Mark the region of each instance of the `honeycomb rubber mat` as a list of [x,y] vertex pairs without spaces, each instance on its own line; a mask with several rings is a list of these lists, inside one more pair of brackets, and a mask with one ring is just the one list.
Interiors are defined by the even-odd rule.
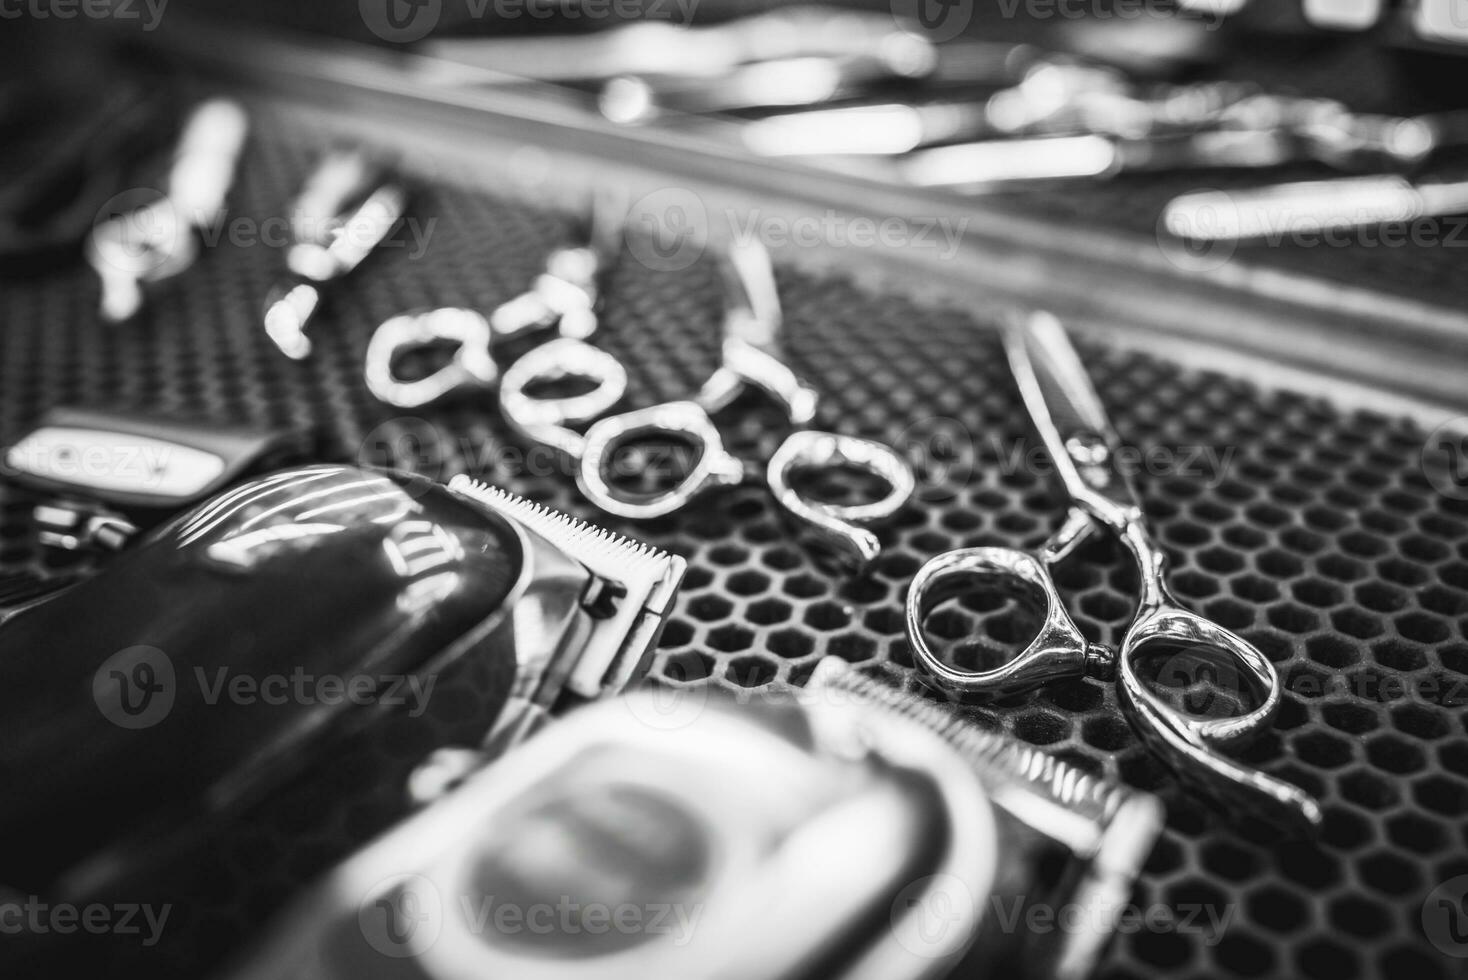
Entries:
[[[1117,937],[1100,969],[1103,977],[1461,977],[1465,950],[1423,929],[1428,896],[1468,871],[1468,504],[1436,492],[1421,468],[1425,434],[1409,420],[1340,411],[1326,402],[1181,367],[1142,354],[1085,344],[1086,362],[1123,438],[1193,463],[1146,468],[1138,477],[1148,519],[1171,557],[1170,583],[1181,599],[1260,646],[1282,673],[1287,691],[1275,730],[1242,758],[1319,796],[1327,818],[1318,842],[1284,844],[1264,834],[1239,833],[1184,796],[1123,722],[1110,686],[1083,679],[972,711],[980,722],[1165,798],[1169,821],[1137,887],[1137,907],[1206,907],[1228,916],[1226,929],[1142,928]],[[823,395],[818,425],[907,447],[929,446],[920,493],[882,533],[885,555],[860,579],[832,576],[795,545],[760,486],[724,491],[683,514],[635,526],[596,515],[561,474],[532,473],[488,395],[408,413],[377,404],[360,380],[365,347],[376,324],[401,311],[449,304],[488,309],[521,291],[572,222],[513,196],[491,196],[447,181],[421,189],[412,213],[434,222],[422,256],[408,244],[373,255],[314,328],[315,356],[299,364],[283,359],[258,326],[262,301],[284,266],[280,248],[234,240],[206,249],[195,269],[155,290],[142,321],[108,328],[96,318],[97,283],[82,265],[0,285],[0,438],[10,444],[52,404],[117,402],[176,414],[313,430],[317,458],[397,465],[443,479],[464,471],[687,556],[690,572],[653,667],[660,683],[728,688],[750,699],[803,681],[824,655],[911,674],[901,610],[906,583],[929,556],[963,545],[1036,546],[1062,519],[1065,501],[1046,475],[993,334],[963,309],[924,306],[841,278],[780,271],[789,360]],[[690,394],[715,367],[720,309],[718,278],[707,255],[684,272],[653,271],[626,257],[613,274],[598,344],[627,364],[634,405]],[[232,213],[259,221],[278,214],[328,137],[282,117],[259,118]],[[1065,564],[1059,578],[1069,609],[1090,638],[1115,644],[1131,617],[1135,573],[1117,550],[1097,542]],[[929,623],[959,658],[1016,638],[1017,610],[968,600],[944,605]],[[33,496],[0,488],[0,574],[57,572],[27,523]],[[753,459],[769,454],[781,434],[755,414],[726,427],[732,450]],[[861,492],[826,478],[825,494]]]

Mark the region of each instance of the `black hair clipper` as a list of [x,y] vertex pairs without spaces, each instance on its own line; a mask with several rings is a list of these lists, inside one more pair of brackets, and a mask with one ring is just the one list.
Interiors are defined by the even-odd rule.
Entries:
[[0,803],[0,909],[12,904],[131,911],[135,931],[54,929],[44,910],[23,916],[28,926],[0,943],[0,974],[77,975],[100,968],[196,975],[311,876],[408,812],[408,776],[436,748],[467,743],[505,747],[521,739],[554,704],[617,693],[644,670],[683,573],[683,561],[469,480],[443,486],[409,475],[331,465],[289,469],[236,487],[184,514],[119,554],[103,573],[0,620],[0,655],[8,678],[0,693]]

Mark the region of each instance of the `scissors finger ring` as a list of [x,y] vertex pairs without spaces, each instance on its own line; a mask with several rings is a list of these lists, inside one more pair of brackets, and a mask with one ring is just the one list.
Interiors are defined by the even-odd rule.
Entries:
[[[583,243],[557,248],[548,255],[543,269],[527,291],[496,307],[487,318],[466,310],[449,308],[411,317],[395,317],[379,326],[368,346],[365,369],[366,384],[377,398],[396,407],[412,408],[429,404],[457,390],[485,388],[494,385],[498,371],[494,360],[493,345],[537,330],[555,328],[558,337],[585,341],[595,332],[598,322],[596,309],[602,279],[606,276],[616,256],[616,237],[606,228],[610,222],[619,228],[626,206],[614,195],[598,195]],[[418,380],[406,380],[396,375],[396,366],[407,353],[446,343],[455,345],[452,361],[437,371]],[[478,320],[471,324],[465,315],[470,314]]]
[[[627,374],[622,364],[609,354],[580,340],[561,338],[549,341],[524,355],[506,371],[500,390],[501,412],[507,423],[524,437],[541,444],[550,446],[570,459],[580,460],[586,452],[587,439],[574,430],[614,407],[623,398],[627,385]],[[593,382],[592,390],[566,395],[544,395],[536,393],[539,386],[578,378]]]
[[[490,352],[491,330],[489,322],[476,311],[459,308],[441,308],[421,313],[396,316],[384,322],[373,334],[367,349],[364,377],[367,387],[377,399],[394,406],[408,408],[429,404],[457,389],[491,387],[498,376],[497,366]],[[428,347],[445,341],[453,342],[454,350],[450,364],[418,380],[403,380],[395,371],[396,364],[406,351]]]
[[[779,506],[799,523],[807,539],[822,546],[845,568],[857,571],[879,554],[877,538],[864,526],[894,513],[912,494],[916,480],[905,460],[883,445],[855,437],[803,430],[815,418],[819,397],[780,357],[778,345],[781,316],[769,254],[759,245],[735,244],[720,264],[731,294],[726,302],[721,363],[693,400],[676,401],[599,420],[587,431],[577,479],[583,496],[608,513],[632,519],[654,518],[678,511],[707,491],[744,482],[751,475],[742,462],[726,450],[713,416],[752,388],[776,402],[796,432],[789,436],[764,468],[764,477]],[[651,436],[692,446],[696,452],[695,461],[673,487],[653,494],[619,491],[611,478],[628,447]],[[801,468],[863,469],[883,480],[889,488],[883,498],[870,504],[842,506],[811,500],[796,490],[792,475]]]

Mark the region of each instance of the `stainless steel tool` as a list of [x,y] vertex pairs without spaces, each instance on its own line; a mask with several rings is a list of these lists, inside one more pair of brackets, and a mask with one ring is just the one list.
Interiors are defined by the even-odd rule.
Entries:
[[275,288],[267,300],[262,322],[267,335],[286,356],[298,360],[309,356],[313,346],[307,332],[322,304],[324,286],[353,272],[392,232],[407,210],[408,187],[385,162],[359,148],[343,147],[327,153],[312,172],[289,209],[292,243],[285,258],[290,278]]
[[[528,980],[758,977],[767,980],[936,980],[944,976],[1024,975],[1079,980],[1088,975],[1162,823],[1157,800],[1083,776],[1064,764],[948,717],[941,723],[893,695],[876,694],[834,664],[797,699],[741,705],[708,690],[640,691],[560,720],[352,858],[282,915],[277,926],[231,976],[236,980],[286,976],[303,962],[322,980],[378,980],[406,972],[431,980],[506,977]],[[1035,938],[1001,922],[999,908],[1075,909],[1075,926]]]
[[1420,218],[1468,213],[1468,181],[1425,180],[1417,183],[1393,174],[1286,183],[1231,191],[1196,191],[1176,197],[1165,206],[1160,227],[1178,238],[1202,242],[1256,242],[1387,224],[1411,222]]
[[437,38],[426,41],[414,50],[431,59],[485,69],[511,77],[567,82],[610,79],[618,76],[718,77],[743,64],[803,58],[875,58],[891,47],[920,43],[916,33],[904,31],[890,14],[797,4],[709,25],[683,26],[651,19],[592,33],[560,36],[500,38]]
[[[321,870],[334,859],[318,842],[329,832],[342,847],[362,844],[411,810],[411,776],[436,748],[471,743],[487,758],[530,736],[552,710],[617,694],[645,672],[686,567],[682,559],[559,514],[493,487],[459,478],[449,488],[410,474],[319,464],[281,471],[230,488],[121,551],[101,573],[25,605],[0,621],[0,646],[15,685],[0,693],[0,766],[34,790],[0,800],[0,831],[26,844],[7,857],[4,885],[52,901],[109,901],[121,894],[168,903],[180,919],[201,920],[219,911],[219,868],[256,831],[289,813],[293,875]],[[79,938],[19,924],[0,946],[0,968],[9,976],[156,975],[188,958],[195,974],[226,949],[227,936],[210,936],[208,953],[189,946],[189,931],[164,935],[156,948],[113,934]],[[290,877],[247,887],[270,900],[243,914],[245,922],[291,896]]]
[[[1024,402],[1074,505],[1060,530],[1036,553],[993,547],[959,549],[933,558],[915,575],[905,607],[907,632],[916,663],[950,692],[987,699],[1015,694],[1065,678],[1088,676],[1116,680],[1120,707],[1140,738],[1196,790],[1239,811],[1260,814],[1280,825],[1304,832],[1318,827],[1323,817],[1318,802],[1298,788],[1219,754],[1267,731],[1281,703],[1281,681],[1272,663],[1258,649],[1230,631],[1179,604],[1166,586],[1164,552],[1151,536],[1129,474],[1117,459],[1121,444],[1064,329],[1052,315],[1039,313],[1004,328],[1004,344]],[[994,594],[1036,597],[1042,602],[1044,618],[1036,636],[1016,657],[993,669],[973,670],[946,662],[928,643],[924,619],[940,603],[977,584]],[[1088,642],[1067,612],[1056,588],[1052,568],[1100,529],[1115,534],[1136,563],[1142,584],[1138,610],[1118,651]],[[1211,677],[1229,676],[1258,704],[1242,715],[1211,718],[1190,715],[1172,706],[1142,678],[1143,661],[1161,656],[1187,665],[1201,660]]]
[[[538,331],[552,329],[562,338],[587,340],[597,328],[597,307],[603,282],[616,261],[627,206],[622,194],[603,189],[595,195],[582,240],[554,249],[546,258],[544,268],[527,291],[503,303],[486,317],[475,311],[454,307],[396,316],[377,327],[367,349],[364,372],[368,389],[382,402],[399,407],[419,407],[455,392],[493,387],[500,373],[493,351],[494,344]],[[405,379],[397,373],[399,361],[411,352],[445,344],[454,347],[451,362],[422,378]]]
[[[880,553],[879,541],[866,526],[890,516],[912,495],[916,480],[906,461],[888,446],[853,436],[805,430],[815,418],[819,396],[781,359],[779,339],[782,317],[769,253],[759,243],[735,243],[720,262],[728,285],[721,364],[692,400],[679,400],[600,418],[623,397],[626,373],[613,357],[580,341],[560,339],[529,353],[507,372],[500,385],[500,405],[506,421],[526,438],[559,451],[576,465],[578,487],[588,500],[607,513],[638,520],[673,514],[707,491],[740,483],[756,475],[724,448],[714,417],[748,390],[757,390],[778,405],[794,430],[757,475],[769,487],[779,505],[812,539],[849,568],[862,568]],[[610,473],[630,446],[653,439],[692,447],[694,460],[674,487],[649,495],[620,490]],[[814,500],[796,487],[800,470],[849,468],[876,475],[889,489],[881,499],[867,504],[841,505]],[[537,394],[542,385],[575,377],[592,383],[592,390],[566,396]],[[575,430],[590,422],[584,434]]]
[[85,256],[101,280],[100,314],[109,322],[123,322],[135,316],[144,305],[144,286],[176,276],[191,267],[200,253],[199,231],[217,222],[223,212],[247,136],[248,118],[239,103],[224,99],[213,99],[196,106],[185,122],[161,196],[137,208],[111,216],[95,225],[87,243]]

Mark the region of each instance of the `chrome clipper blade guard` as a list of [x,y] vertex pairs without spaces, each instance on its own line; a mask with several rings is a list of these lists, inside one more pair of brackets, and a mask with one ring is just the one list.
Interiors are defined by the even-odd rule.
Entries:
[[[1000,901],[1091,901],[1095,880],[1126,887],[1159,826],[1156,801],[1085,779],[1033,750],[961,740],[950,731],[833,673],[796,700],[739,705],[707,688],[647,689],[570,714],[344,864],[277,920],[277,927],[235,974],[235,980],[304,975],[334,980],[411,976],[431,980],[507,977],[526,980],[761,977],[769,979],[914,980],[952,975],[1083,976],[1108,929],[1031,944],[999,921]],[[1047,885],[1041,855],[1047,845],[1066,852],[1068,874]],[[1044,808],[1075,809],[1067,823]]]

